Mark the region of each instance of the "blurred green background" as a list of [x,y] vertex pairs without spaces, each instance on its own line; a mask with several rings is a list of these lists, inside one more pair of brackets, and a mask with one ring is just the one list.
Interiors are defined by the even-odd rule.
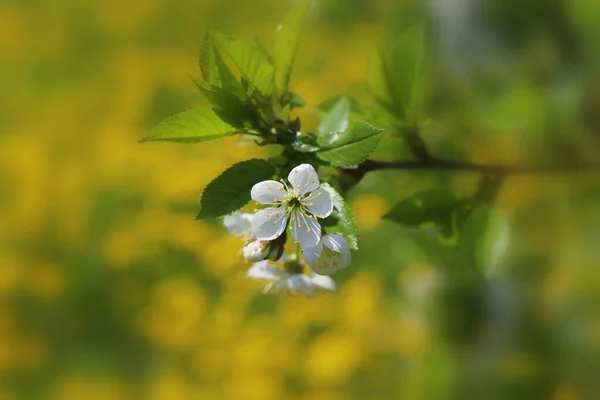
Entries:
[[[507,179],[500,191],[496,207],[509,217],[511,227],[508,248],[495,256],[493,275],[487,283],[470,275],[466,266],[428,230],[410,230],[379,219],[395,201],[426,188],[447,187],[467,194],[478,181],[474,174],[393,171],[372,173],[351,194],[350,201],[363,236],[352,266],[335,275],[338,292],[309,299],[299,296],[262,296],[260,283],[244,278],[248,265],[239,257],[240,239],[226,236],[219,222],[193,221],[199,195],[207,183],[234,162],[267,154],[259,147],[237,147],[235,138],[200,145],[136,144],[143,132],[161,119],[204,102],[187,75],[197,75],[196,56],[207,27],[251,40],[256,34],[266,42],[290,4],[263,0],[130,1],[4,0],[0,6],[0,319],[0,399],[296,399],[319,400],[376,399],[534,399],[571,400],[600,398],[600,206],[599,174],[527,175]],[[291,87],[314,105],[335,94],[351,93],[361,102],[370,103],[365,86],[367,61],[373,50],[415,21],[425,21],[430,28],[432,61],[431,119],[423,135],[438,157],[490,163],[589,163],[597,160],[600,132],[600,3],[589,0],[315,0],[302,39]],[[388,139],[381,150],[382,157],[399,158],[406,152],[400,139]],[[314,129],[315,114],[302,110],[303,129]]]

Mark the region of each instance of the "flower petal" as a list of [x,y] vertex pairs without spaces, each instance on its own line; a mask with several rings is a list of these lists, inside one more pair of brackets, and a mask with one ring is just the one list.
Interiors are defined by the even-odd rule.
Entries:
[[315,247],[318,244],[321,237],[321,227],[316,218],[314,217],[309,218],[306,214],[299,212],[295,213],[296,218],[292,223],[292,235],[299,243],[302,249]]
[[303,255],[305,260],[309,265],[319,259],[320,256],[323,249],[323,245],[321,240],[315,247],[303,249]]
[[267,208],[257,211],[254,215],[252,223],[252,231],[258,240],[272,240],[280,236],[286,228],[287,222],[287,214],[280,208]]
[[291,292],[298,292],[296,291],[302,292],[308,295],[312,295],[314,293],[315,287],[313,284],[311,278],[303,274],[295,274],[287,279],[287,283],[288,287]]
[[322,238],[317,248],[305,250],[304,255],[305,259],[309,266],[316,274],[323,275],[329,275],[334,273],[340,269],[346,268],[350,264],[351,258],[350,248],[346,240],[342,235],[335,234],[333,235],[327,235]]
[[315,286],[319,289],[329,291],[335,291],[336,289],[336,285],[334,281],[328,276],[318,275],[319,274],[315,274],[310,277],[310,278],[314,286]]
[[316,190],[320,184],[318,176],[314,168],[309,164],[301,164],[293,169],[288,176],[288,180],[296,194],[296,195],[300,196],[309,192]]
[[262,240],[255,239],[253,238],[246,242],[242,250],[242,254],[244,258],[248,261],[253,262],[257,262],[267,260],[268,256],[271,251],[271,242]]
[[264,294],[275,293],[279,293],[283,291],[289,291],[289,289],[287,283],[288,279],[284,279],[277,280],[270,282],[264,287],[263,292]]
[[338,269],[343,269],[350,265],[351,261],[351,251],[348,243],[344,236],[340,234],[331,234],[326,236],[322,238],[323,245],[340,254],[341,258],[341,262]]
[[257,279],[262,279],[269,280],[273,281],[287,278],[288,274],[283,270],[270,264],[267,259],[253,264],[251,268],[247,271],[246,276]]
[[320,189],[322,190],[316,190],[310,193],[309,197],[304,200],[305,207],[313,214],[321,218],[325,218],[329,216],[333,210],[333,202],[330,195],[327,191]]
[[266,180],[258,183],[253,186],[251,190],[251,198],[258,203],[267,205],[279,203],[285,198],[286,192],[283,184],[279,182],[272,180]]
[[226,228],[229,234],[242,237],[251,235],[251,226],[252,222],[253,214],[244,213],[236,212],[228,216],[223,217],[223,224]]

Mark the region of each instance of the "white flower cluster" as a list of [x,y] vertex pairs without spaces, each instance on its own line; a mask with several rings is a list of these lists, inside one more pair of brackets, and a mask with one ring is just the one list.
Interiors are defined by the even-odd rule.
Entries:
[[302,273],[292,273],[271,264],[265,260],[254,264],[247,272],[247,276],[253,278],[271,281],[265,287],[263,291],[266,293],[276,293],[285,292],[289,293],[300,292],[311,295],[320,290],[327,291],[333,291],[337,288],[334,282],[330,277],[314,274],[309,276]]
[[[308,164],[301,164],[292,170],[288,177],[288,182],[269,180],[258,183],[251,189],[251,196],[253,200],[267,207],[252,214],[235,213],[230,216],[224,217],[223,222],[230,234],[246,238],[246,243],[242,252],[246,259],[254,263],[247,273],[249,277],[272,281],[265,287],[264,292],[303,292],[310,295],[319,290],[335,291],[335,283],[327,276],[348,266],[351,261],[350,247],[344,236],[337,234],[321,236],[322,229],[318,219],[328,217],[333,210],[333,202],[328,192],[321,189],[318,176],[314,168]],[[315,274],[309,276],[303,273],[303,262],[294,254],[288,257],[283,255],[288,223],[293,237],[300,246],[306,263]],[[278,268],[273,261],[283,262],[285,268]]]

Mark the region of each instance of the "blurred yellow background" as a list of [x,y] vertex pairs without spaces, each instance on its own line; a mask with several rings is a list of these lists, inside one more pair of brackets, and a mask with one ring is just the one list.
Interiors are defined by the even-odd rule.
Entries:
[[[569,400],[599,398],[600,344],[598,244],[600,239],[598,175],[521,177],[509,180],[500,194],[499,206],[513,218],[515,232],[503,275],[487,285],[454,278],[452,264],[429,236],[379,220],[393,202],[420,189],[443,183],[459,189],[473,187],[473,176],[433,176],[429,173],[386,172],[367,177],[349,198],[363,237],[351,267],[334,276],[339,291],[309,299],[301,296],[262,296],[262,284],[244,277],[247,266],[239,256],[240,239],[226,236],[219,221],[193,221],[202,188],[232,163],[266,154],[262,148],[236,146],[237,138],[197,145],[136,143],[148,128],[165,117],[205,102],[187,75],[199,75],[196,56],[207,27],[251,40],[256,34],[266,42],[290,3],[261,0],[132,1],[8,0],[0,5],[0,289],[0,399],[158,399],[296,399],[319,400],[376,399],[542,399]],[[368,57],[405,16],[428,12],[423,1],[315,1],[302,40],[292,87],[313,106],[333,95],[350,91],[365,100],[364,84]],[[527,160],[531,155],[511,125],[482,138],[461,139],[469,157],[478,161]],[[595,20],[575,7],[567,18],[584,38]],[[552,50],[553,26],[541,26],[533,35],[543,57]],[[577,120],[569,143],[592,131]],[[314,127],[315,115],[303,110],[303,126]],[[524,54],[537,54],[534,44]],[[507,110],[522,109],[522,102]]]

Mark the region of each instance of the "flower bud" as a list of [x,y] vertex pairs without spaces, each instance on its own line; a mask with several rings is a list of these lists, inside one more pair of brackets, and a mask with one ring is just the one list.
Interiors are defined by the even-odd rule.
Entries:
[[271,251],[271,245],[269,241],[264,241],[253,238],[246,242],[242,252],[245,259],[251,262],[256,262],[265,260],[269,255]]

